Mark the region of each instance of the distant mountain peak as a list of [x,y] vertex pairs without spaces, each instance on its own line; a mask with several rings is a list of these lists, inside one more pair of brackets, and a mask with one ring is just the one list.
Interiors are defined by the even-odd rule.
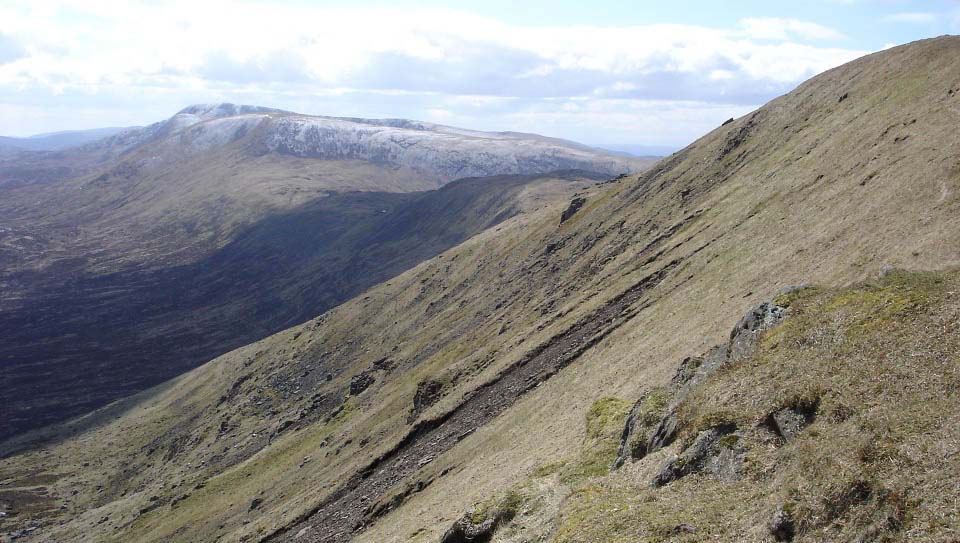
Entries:
[[124,132],[104,142],[101,147],[118,156],[148,144],[157,144],[162,147],[148,151],[154,165],[165,157],[169,165],[188,157],[243,140],[244,148],[254,153],[272,153],[310,159],[337,160],[354,160],[405,170],[439,185],[458,178],[513,174],[533,174],[572,169],[602,173],[612,176],[643,169],[650,161],[621,156],[565,140],[515,132],[487,132],[398,118],[370,119],[302,114],[268,107],[227,103],[189,105],[170,118],[139,130]]
[[219,103],[197,104],[189,106],[179,111],[176,115],[191,115],[199,117],[204,120],[254,113],[289,113],[282,110],[259,106],[228,103]]

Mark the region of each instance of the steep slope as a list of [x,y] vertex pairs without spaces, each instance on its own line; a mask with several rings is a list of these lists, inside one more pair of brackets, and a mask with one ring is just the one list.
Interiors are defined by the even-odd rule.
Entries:
[[[674,433],[663,450],[634,446],[634,456],[642,458],[607,476],[568,486],[570,494],[554,516],[556,542],[615,540],[629,534],[638,541],[950,541],[960,536],[960,514],[955,505],[960,486],[960,461],[956,457],[960,429],[955,390],[960,386],[960,308],[956,294],[960,273],[905,273],[890,270],[880,279],[842,289],[808,288],[774,297],[776,312],[766,313],[766,325],[749,321],[751,314],[732,331],[727,359],[708,369],[718,350],[684,361],[670,386],[647,392],[639,405],[652,423],[650,439],[632,443],[656,443],[669,425]],[[550,470],[541,470],[514,501],[522,511],[541,497],[537,489]],[[687,392],[664,418],[672,389]],[[514,526],[505,526],[495,541],[509,541],[510,529],[522,531],[523,518]],[[588,415],[588,428],[597,426],[596,406]],[[570,471],[569,465],[554,465],[561,478]],[[609,413],[618,400],[607,398],[604,405]],[[576,465],[577,455],[565,459]],[[613,425],[613,436],[623,428]]]
[[[960,165],[955,154],[960,105],[960,38],[939,38],[884,51],[822,74],[744,118],[719,128],[646,172],[594,188],[573,201],[512,218],[305,324],[235,351],[159,387],[68,424],[6,442],[1,497],[17,513],[8,530],[34,527],[27,540],[182,541],[437,541],[470,505],[481,503],[469,520],[509,522],[494,536],[502,541],[541,539],[580,541],[603,539],[696,540],[701,533],[767,540],[769,516],[798,483],[796,520],[807,540],[844,540],[894,509],[893,519],[916,540],[934,540],[957,523],[954,515],[936,516],[956,493],[956,463],[948,453],[950,417],[924,422],[924,429],[945,431],[915,458],[914,473],[927,479],[911,499],[914,515],[897,515],[898,499],[877,499],[879,486],[851,484],[849,506],[821,516],[815,492],[857,482],[856,464],[831,488],[829,457],[811,455],[813,487],[797,476],[796,448],[820,446],[813,432],[784,447],[783,459],[753,440],[761,472],[730,483],[693,474],[644,501],[632,499],[673,453],[697,442],[700,432],[731,421],[741,426],[779,401],[764,381],[751,397],[734,394],[777,367],[798,374],[789,342],[819,330],[802,309],[823,307],[827,336],[847,333],[846,315],[858,318],[859,295],[829,289],[875,275],[883,264],[915,269],[936,269],[960,265]],[[745,362],[693,394],[704,425],[682,426],[681,438],[660,452],[605,476],[633,400],[668,386],[680,360],[720,343],[743,313],[789,284],[822,284],[827,296],[798,301],[799,324],[782,335],[784,355],[759,372]],[[953,275],[934,287],[889,286],[918,313],[865,309],[869,317],[897,315],[897,319],[858,338],[879,353],[884,331],[896,332],[938,362],[920,373],[902,367],[912,351],[900,350],[882,366],[901,368],[907,402],[932,399],[913,395],[929,378],[942,380],[931,391],[949,392],[956,379],[955,355]],[[850,425],[813,424],[828,439],[853,432],[853,442],[869,441],[871,428],[892,427],[886,417],[914,412],[859,404]],[[890,380],[863,380],[862,357],[845,374],[859,376],[831,399],[888,392]],[[817,368],[808,378],[828,390],[848,357],[816,350]],[[956,409],[956,397],[941,393],[935,403],[919,403],[909,409]],[[934,460],[948,463],[942,497],[931,483]],[[698,480],[704,480],[700,513],[682,508]],[[919,335],[939,322],[950,341]],[[734,420],[710,417],[710,410],[735,411]],[[733,508],[722,498],[728,492],[740,499]],[[761,357],[776,347],[763,339]],[[926,293],[915,304],[909,292]]]
[[100,276],[64,271],[27,278],[31,287],[21,304],[0,313],[0,356],[5,370],[0,378],[0,401],[6,408],[0,426],[0,435],[6,436],[85,412],[179,374],[212,357],[308,319],[454,245],[527,209],[566,197],[598,180],[597,175],[584,172],[560,172],[551,176],[508,176],[460,180],[435,191],[412,193],[356,192],[333,194],[286,213],[275,214],[240,232],[232,243],[193,264],[159,269],[133,269]]

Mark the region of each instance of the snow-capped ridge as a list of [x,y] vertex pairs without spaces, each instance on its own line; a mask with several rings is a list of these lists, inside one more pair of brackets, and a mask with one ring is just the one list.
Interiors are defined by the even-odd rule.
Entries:
[[158,145],[150,153],[154,164],[178,160],[204,152],[217,152],[217,148],[242,140],[244,147],[257,154],[268,153],[326,160],[358,160],[410,171],[441,184],[460,178],[510,174],[538,174],[558,170],[582,170],[614,175],[643,169],[645,163],[564,140],[515,132],[485,132],[399,118],[375,119],[306,115],[260,106],[217,103],[190,105],[166,120],[104,140],[103,149],[115,155],[128,153],[146,145]]
[[255,113],[291,113],[286,111],[278,109],[251,105],[239,105],[226,102],[222,103],[196,104],[186,107],[179,111],[175,116],[180,115],[192,115],[204,120]]

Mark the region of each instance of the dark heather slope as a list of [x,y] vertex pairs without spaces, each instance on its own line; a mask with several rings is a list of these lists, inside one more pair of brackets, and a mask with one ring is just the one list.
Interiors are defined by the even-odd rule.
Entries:
[[[645,172],[592,188],[539,211],[517,215],[309,321],[224,355],[171,381],[69,423],[17,437],[0,447],[0,495],[18,514],[6,523],[9,533],[35,526],[27,541],[439,541],[457,519],[503,525],[493,541],[771,541],[773,522],[786,538],[785,514],[796,520],[794,538],[803,541],[943,541],[956,524],[956,449],[955,279],[930,289],[881,282],[855,295],[836,287],[876,276],[886,266],[926,270],[960,266],[960,163],[953,151],[960,143],[960,38],[947,37],[886,50],[819,75],[756,111],[719,128]],[[609,474],[633,402],[670,386],[680,361],[729,342],[731,327],[748,311],[789,285],[811,283],[833,292],[806,321],[782,321],[784,359],[736,359],[682,398],[673,436],[649,442],[652,453]],[[843,399],[795,438],[800,448],[777,441],[797,432],[811,412],[804,399]],[[902,323],[901,351],[856,345],[888,337],[876,322]],[[920,435],[900,432],[930,405],[939,410],[917,419]],[[699,382],[691,359],[676,382]],[[906,439],[888,441],[885,428],[896,428]],[[833,464],[834,443],[851,446]],[[725,375],[741,386],[712,388]],[[650,427],[662,421],[652,400]],[[789,396],[776,396],[780,382],[790,385]],[[939,403],[916,404],[925,391]],[[913,485],[889,474],[910,473]]]
[[180,374],[217,355],[306,320],[516,214],[539,198],[562,198],[603,176],[581,172],[565,172],[552,176],[506,176],[456,181],[439,190],[422,193],[359,192],[334,194],[290,212],[270,216],[239,234],[236,240],[197,263],[169,268],[124,271],[105,275],[65,273],[59,269],[12,279],[33,285],[29,303],[0,313],[0,363],[3,367],[0,402],[5,407],[0,426],[0,438],[72,417]]

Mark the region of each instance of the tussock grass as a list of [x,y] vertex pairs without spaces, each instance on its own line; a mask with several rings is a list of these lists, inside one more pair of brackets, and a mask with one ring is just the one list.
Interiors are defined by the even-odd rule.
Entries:
[[[638,541],[771,540],[766,527],[777,508],[788,512],[796,524],[798,541],[943,541],[960,535],[960,514],[955,506],[960,486],[960,459],[955,455],[960,438],[960,396],[960,275],[956,273],[912,273],[896,271],[881,279],[842,289],[808,289],[790,294],[790,316],[784,324],[764,335],[754,357],[724,368],[697,389],[681,405],[681,426],[685,438],[718,421],[735,423],[742,430],[736,440],[749,448],[745,479],[727,484],[695,475],[653,491],[644,479],[664,460],[655,455],[632,466],[631,472],[644,474],[636,480],[619,472],[580,488],[571,495],[561,515],[555,542],[603,541],[627,538]],[[786,406],[816,406],[815,420],[797,438],[780,446],[762,424],[767,415]]]

